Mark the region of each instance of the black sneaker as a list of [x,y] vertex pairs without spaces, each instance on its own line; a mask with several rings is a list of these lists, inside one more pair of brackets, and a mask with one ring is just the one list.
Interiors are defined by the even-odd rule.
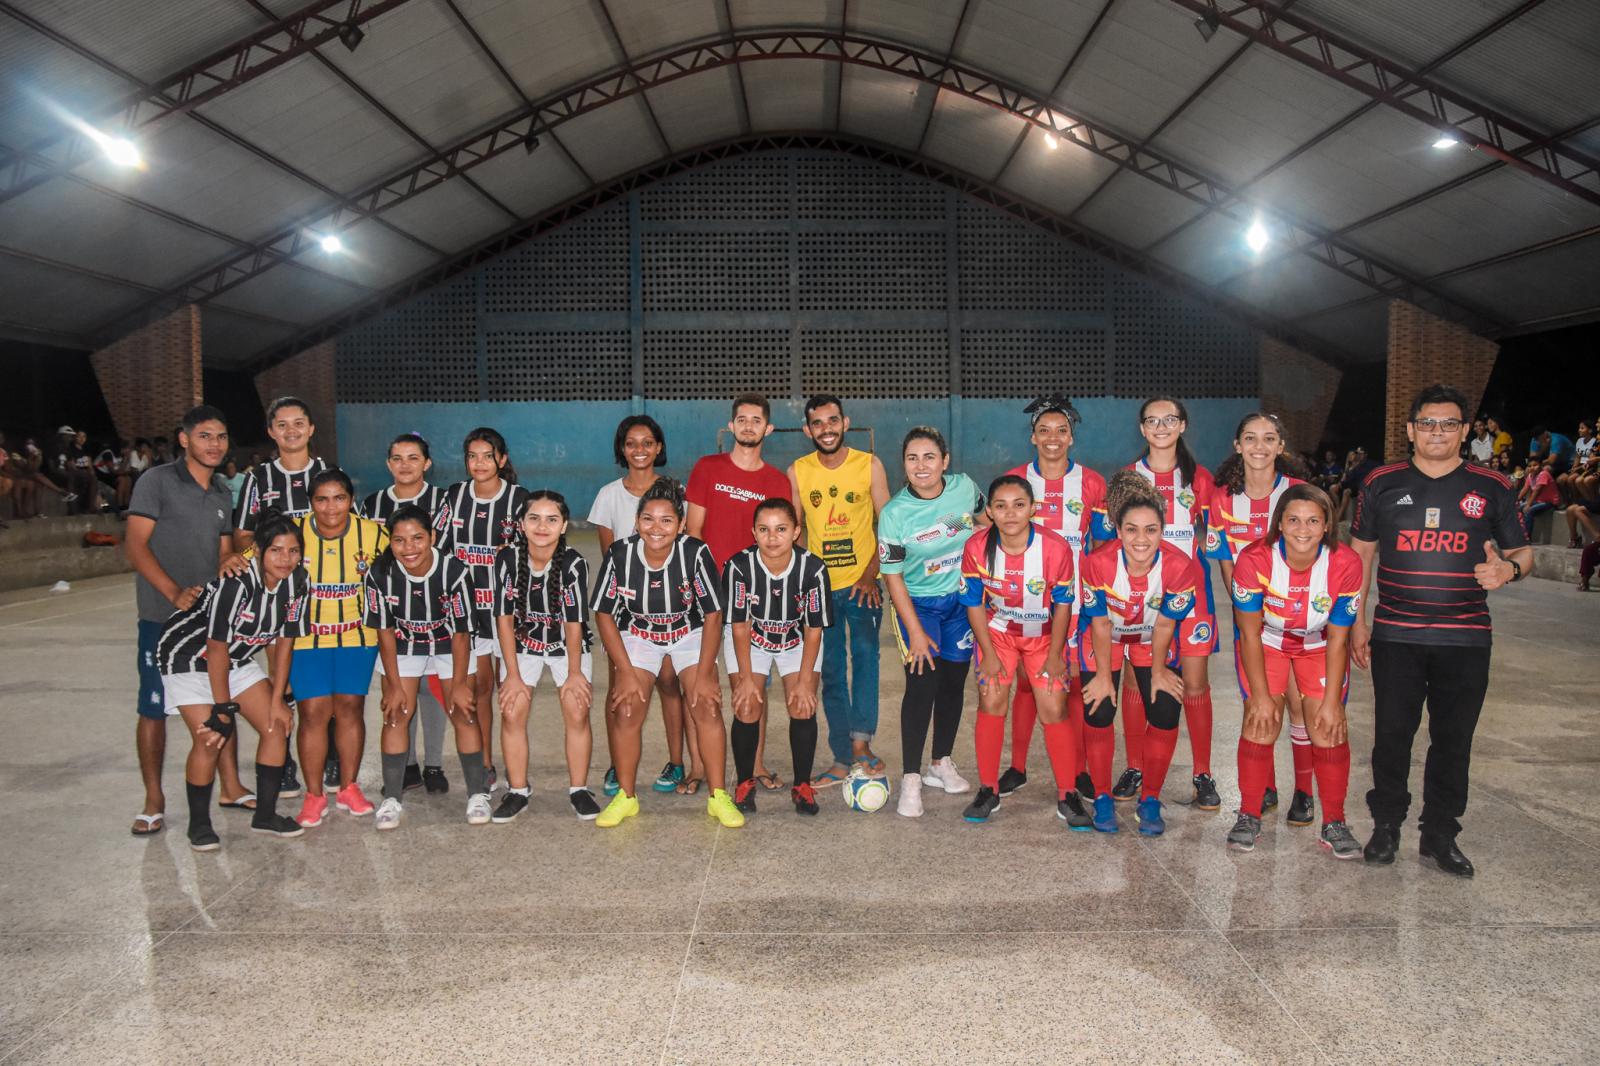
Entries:
[[1273,787],[1269,787],[1264,791],[1261,809],[1264,814],[1275,810],[1279,805],[1279,796],[1277,790]]
[[1194,789],[1194,806],[1200,810],[1213,811],[1220,809],[1221,803],[1220,796],[1217,791],[1214,780],[1210,774],[1198,774],[1191,779]]
[[1114,800],[1118,802],[1128,802],[1134,800],[1138,796],[1142,782],[1142,771],[1138,769],[1128,768],[1123,773],[1114,787],[1111,794]]
[[1019,789],[1025,786],[1027,779],[1025,771],[1009,766],[1000,777],[998,783],[998,795],[1002,797],[1009,797]]
[[1315,818],[1315,813],[1313,797],[1309,794],[1296,790],[1286,817],[1287,825],[1301,827],[1310,826]]
[[974,823],[982,823],[987,821],[991,814],[1000,808],[1000,798],[994,789],[984,786],[978,790],[973,802],[963,811],[963,816],[966,821]]
[[601,809],[592,793],[587,788],[569,793],[569,801],[577,817],[581,820],[594,820],[600,813]]
[[270,815],[264,815],[253,818],[250,827],[252,832],[262,833],[280,839],[287,839],[302,836],[305,829],[292,817],[277,813]]
[[286,758],[281,777],[279,798],[299,798],[303,792],[303,787],[297,772],[297,764],[293,758]]
[[441,768],[436,766],[426,766],[422,772],[422,782],[427,794],[443,794],[448,793],[450,787],[448,781]]
[[189,831],[188,838],[191,850],[198,852],[207,852],[221,849],[221,841],[211,826],[208,825],[202,828]]
[[1092,829],[1092,818],[1085,808],[1078,792],[1072,791],[1057,802],[1057,816],[1066,821],[1072,830],[1086,832]]
[[1075,788],[1080,796],[1094,796],[1096,793],[1091,776],[1086,772],[1080,772],[1075,779]]
[[420,767],[415,763],[409,763],[405,769],[403,791],[411,791],[423,787],[423,781]]
[[337,790],[341,787],[340,764],[337,756],[330,755],[325,762],[325,768],[323,776],[324,790],[330,789]]
[[1248,852],[1253,850],[1261,833],[1261,819],[1241,811],[1227,837],[1226,844],[1229,849]]
[[804,815],[816,815],[819,811],[819,806],[816,800],[815,787],[809,782],[802,782],[793,786],[791,790],[791,798],[797,813]]
[[491,821],[496,824],[504,824],[512,821],[529,805],[529,797],[516,792],[508,790],[504,795],[498,807],[491,816]]
[[734,794],[734,804],[737,809],[746,814],[755,813],[756,809],[755,795],[756,783],[752,778],[737,783]]

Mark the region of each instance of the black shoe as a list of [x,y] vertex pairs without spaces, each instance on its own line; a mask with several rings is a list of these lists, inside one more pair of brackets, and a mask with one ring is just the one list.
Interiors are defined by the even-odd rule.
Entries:
[[1092,818],[1085,808],[1078,792],[1070,791],[1057,803],[1057,816],[1066,821],[1072,830],[1085,832],[1090,831],[1092,827]]
[[1111,795],[1118,802],[1130,802],[1138,796],[1142,782],[1142,771],[1134,768],[1128,768],[1123,773],[1112,790]]
[[1002,797],[1008,797],[1026,784],[1027,778],[1025,771],[1009,766],[1000,777],[998,783],[998,795]]
[[1315,819],[1315,809],[1313,797],[1309,794],[1296,789],[1286,817],[1287,824],[1291,826],[1302,827],[1311,825]]
[[1267,813],[1276,809],[1279,805],[1279,796],[1277,790],[1273,787],[1269,787],[1264,791],[1261,809],[1263,814]]
[[1399,842],[1400,832],[1399,826],[1377,824],[1363,851],[1363,859],[1369,864],[1377,864],[1388,865],[1394,862]]
[[979,790],[971,804],[963,812],[964,819],[969,822],[980,823],[987,821],[990,815],[1000,807],[1000,799],[995,790],[983,785]]
[[441,794],[448,793],[450,787],[448,781],[441,768],[436,766],[428,766],[422,770],[422,782],[428,794]]
[[1454,838],[1432,836],[1425,833],[1420,838],[1419,853],[1422,858],[1432,860],[1441,871],[1459,877],[1472,878],[1476,872],[1472,862],[1457,848]]
[[569,801],[577,817],[581,820],[594,820],[600,813],[601,809],[592,793],[587,788],[569,793]]
[[793,786],[791,790],[791,798],[797,813],[812,816],[818,814],[819,810],[814,787],[810,782],[802,782]]
[[420,767],[415,763],[408,763],[405,769],[403,785],[403,791],[411,791],[423,787],[423,781]]
[[194,829],[189,832],[188,837],[191,850],[200,852],[218,851],[221,847],[220,839],[209,824],[198,829]]
[[323,785],[325,790],[330,789],[337,790],[341,787],[340,764],[338,757],[331,756],[326,760],[323,778]]
[[303,791],[303,787],[297,772],[297,764],[293,758],[286,758],[282,773],[279,797],[284,799],[301,797]]
[[288,839],[304,835],[304,830],[294,818],[281,814],[256,816],[251,823],[251,831],[265,834],[280,839]]
[[1092,779],[1087,772],[1082,772],[1077,775],[1075,782],[1075,788],[1080,797],[1087,796],[1093,797],[1096,793]]
[[756,783],[752,778],[737,783],[734,793],[734,805],[741,812],[747,814],[755,813],[756,809],[755,795]]
[[1220,809],[1221,801],[1212,776],[1208,773],[1196,775],[1191,779],[1194,789],[1194,806],[1200,810],[1213,811]]
[[514,791],[506,791],[498,807],[491,816],[491,821],[495,824],[504,824],[512,821],[529,805],[529,797]]

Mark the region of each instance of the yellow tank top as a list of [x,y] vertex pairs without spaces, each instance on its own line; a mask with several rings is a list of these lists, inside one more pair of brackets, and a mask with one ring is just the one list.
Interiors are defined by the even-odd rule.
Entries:
[[835,590],[851,586],[862,577],[876,552],[875,511],[871,495],[872,454],[850,448],[843,463],[836,469],[826,469],[815,452],[796,460],[794,469],[799,491],[798,501],[805,525],[807,548],[827,563],[831,586]]

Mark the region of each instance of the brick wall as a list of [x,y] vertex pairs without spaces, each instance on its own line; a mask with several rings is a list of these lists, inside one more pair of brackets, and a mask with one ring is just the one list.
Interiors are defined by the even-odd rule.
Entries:
[[91,362],[118,434],[124,438],[166,436],[171,438],[183,415],[202,400],[200,311],[196,305],[188,305],[92,354]]
[[330,341],[311,348],[255,376],[255,386],[264,406],[279,396],[296,395],[311,405],[316,424],[312,453],[334,464],[338,459],[335,411],[335,344]]
[[1263,335],[1260,339],[1260,392],[1264,410],[1277,415],[1284,422],[1290,448],[1296,452],[1315,451],[1321,443],[1327,420],[1342,377],[1340,370],[1274,338]]
[[1465,417],[1473,417],[1494,367],[1500,345],[1431,314],[1411,303],[1395,300],[1389,304],[1385,456],[1390,461],[1403,459],[1410,453],[1404,426],[1414,394],[1427,385],[1438,383],[1454,386],[1465,394],[1469,404]]

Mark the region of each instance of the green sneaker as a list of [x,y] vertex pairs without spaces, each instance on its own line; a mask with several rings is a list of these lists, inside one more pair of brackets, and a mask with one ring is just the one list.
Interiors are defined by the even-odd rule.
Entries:
[[619,792],[601,812],[595,820],[597,826],[605,828],[615,827],[625,820],[635,816],[639,813],[640,806],[637,798]]
[[654,791],[661,793],[670,793],[675,791],[677,786],[684,780],[685,772],[683,765],[669,762],[664,768],[653,784]]
[[731,796],[724,789],[715,789],[707,800],[707,814],[718,821],[723,828],[739,828],[745,824],[745,817],[735,804]]

